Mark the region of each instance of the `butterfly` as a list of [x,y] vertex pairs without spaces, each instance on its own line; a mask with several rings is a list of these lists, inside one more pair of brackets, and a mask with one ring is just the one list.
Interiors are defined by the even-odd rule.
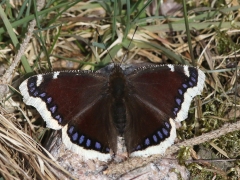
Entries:
[[98,159],[104,161],[111,159],[110,151],[117,154],[117,137],[119,136],[124,138],[127,151],[130,156],[148,156],[154,154],[163,154],[169,146],[173,144],[176,137],[176,131],[175,122],[180,122],[187,118],[189,107],[192,100],[196,95],[200,95],[203,89],[205,76],[201,70],[194,67],[168,64],[166,65],[123,65],[113,63],[97,71],[83,71],[79,70],[65,71],[59,71],[36,75],[27,79],[21,84],[19,88],[23,96],[24,102],[28,105],[34,106],[38,111],[46,123],[47,127],[57,130],[61,129],[63,143],[71,150],[81,155],[86,159]]

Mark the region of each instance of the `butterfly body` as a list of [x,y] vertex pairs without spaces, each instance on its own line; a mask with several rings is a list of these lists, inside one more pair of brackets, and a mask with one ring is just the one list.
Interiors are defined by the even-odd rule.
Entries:
[[181,121],[187,118],[188,111],[192,98],[202,91],[205,77],[202,71],[193,67],[185,66],[163,65],[133,65],[121,66],[117,64],[111,64],[95,72],[89,71],[69,71],[55,72],[33,76],[23,82],[20,86],[20,90],[24,98],[26,104],[34,106],[39,112],[50,128],[55,129],[62,129],[62,138],[65,145],[70,149],[80,154],[87,159],[97,158],[105,161],[111,158],[109,154],[110,149],[117,154],[117,136],[124,137],[128,153],[132,156],[148,156],[152,154],[160,154],[165,152],[166,148],[173,144],[176,134],[175,121]]
[[114,122],[114,124],[120,136],[123,136],[125,130],[126,122],[126,97],[128,93],[127,83],[126,78],[120,66],[116,67],[118,68],[113,69],[109,76],[108,85],[109,94],[111,95],[111,102],[109,106],[110,106],[110,112]]

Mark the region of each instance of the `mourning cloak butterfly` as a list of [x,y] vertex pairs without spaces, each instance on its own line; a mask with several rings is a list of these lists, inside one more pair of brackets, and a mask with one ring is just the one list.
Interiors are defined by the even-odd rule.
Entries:
[[24,98],[24,102],[35,107],[46,122],[47,127],[57,130],[62,128],[62,139],[65,145],[70,149],[88,159],[98,158],[100,160],[106,161],[111,158],[109,153],[111,149],[115,154],[117,150],[117,137],[120,136],[124,137],[128,153],[132,156],[148,156],[152,154],[162,154],[169,146],[173,144],[176,137],[175,121],[179,122],[187,118],[189,106],[193,97],[200,94],[203,88],[205,76],[202,71],[194,67],[173,65],[166,65],[126,66],[115,64],[111,64],[95,72],[89,71],[63,71],[37,75],[29,78],[22,83],[19,88]]

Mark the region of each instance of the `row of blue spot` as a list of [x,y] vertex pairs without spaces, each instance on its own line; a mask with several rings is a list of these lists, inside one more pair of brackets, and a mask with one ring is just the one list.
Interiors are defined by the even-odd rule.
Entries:
[[105,153],[109,153],[110,149],[108,148],[103,148],[100,142],[94,141],[89,138],[83,134],[80,133],[75,130],[74,126],[70,126],[68,129],[68,134],[72,142],[86,149],[93,149],[97,151],[99,151]]
[[164,124],[165,126],[160,128],[159,130],[149,137],[148,137],[144,140],[143,144],[139,145],[135,148],[135,152],[136,151],[140,150],[145,149],[150,146],[153,145],[159,144],[170,135],[171,126],[168,122],[164,122]]
[[39,97],[46,103],[48,108],[52,115],[58,122],[60,125],[62,122],[62,118],[59,114],[55,114],[57,110],[57,106],[55,105],[50,104],[52,103],[52,97],[47,97],[47,96],[46,92],[39,92],[36,86],[37,77],[35,77],[37,76],[33,77],[28,80],[28,84],[29,94],[35,97]]
[[183,98],[178,98],[178,96],[175,100],[178,107],[174,107],[173,110],[174,116],[175,114],[175,117],[181,108],[181,104],[183,103],[184,99],[184,92],[188,91],[187,90],[187,88],[195,86],[197,82],[197,75],[195,71],[197,70],[194,68],[189,68],[190,75],[190,79],[189,81],[182,84],[182,90],[181,88],[179,89],[178,90],[178,94]]

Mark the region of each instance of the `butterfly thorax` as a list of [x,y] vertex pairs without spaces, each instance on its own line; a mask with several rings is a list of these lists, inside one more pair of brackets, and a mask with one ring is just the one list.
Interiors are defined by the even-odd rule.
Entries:
[[126,124],[126,109],[125,104],[126,84],[126,78],[120,66],[116,65],[116,68],[113,69],[109,77],[109,90],[111,98],[112,104],[111,102],[111,107],[110,109],[114,123],[116,126],[116,128],[120,136],[122,136],[124,132]]

